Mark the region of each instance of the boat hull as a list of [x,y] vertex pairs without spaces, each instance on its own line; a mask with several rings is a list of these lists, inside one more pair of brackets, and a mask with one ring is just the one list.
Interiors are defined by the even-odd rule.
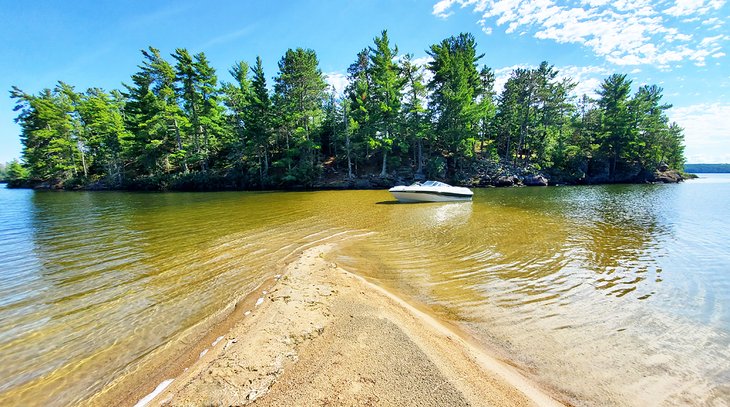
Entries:
[[472,201],[472,195],[440,192],[424,191],[390,191],[393,196],[400,202],[406,202],[410,203],[415,202],[439,202],[462,201]]

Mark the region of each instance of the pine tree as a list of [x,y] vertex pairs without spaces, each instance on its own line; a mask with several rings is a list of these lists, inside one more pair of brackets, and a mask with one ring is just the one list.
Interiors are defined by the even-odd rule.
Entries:
[[476,63],[484,56],[476,54],[476,42],[471,34],[462,33],[457,37],[451,37],[431,46],[427,53],[434,59],[427,65],[433,76],[427,87],[432,93],[430,106],[435,122],[435,130],[439,137],[437,141],[447,160],[449,171],[453,176],[462,159],[473,155],[473,146],[479,135],[479,124],[485,112],[479,108],[478,102],[485,92],[478,68]]
[[387,171],[387,153],[392,150],[394,144],[399,144],[401,140],[397,126],[400,112],[401,102],[400,98],[403,91],[405,81],[399,74],[400,69],[394,60],[398,52],[397,46],[391,49],[387,32],[383,30],[380,37],[374,39],[375,47],[369,48],[371,86],[369,90],[371,101],[371,114],[372,126],[375,131],[371,136],[370,143],[373,148],[379,148],[382,152],[382,164],[380,176],[385,178]]
[[402,128],[406,139],[414,146],[416,169],[416,175],[419,179],[424,177],[424,164],[423,147],[424,141],[428,138],[430,131],[427,114],[427,110],[424,105],[427,99],[427,91],[424,79],[422,67],[421,67],[412,62],[412,55],[407,54],[402,61],[402,74],[405,84],[404,95],[404,99],[402,107]]
[[315,152],[319,148],[318,140],[312,138],[317,134],[313,131],[319,124],[322,118],[322,105],[326,95],[327,84],[319,67],[319,63],[315,52],[310,49],[297,48],[296,50],[289,49],[279,62],[279,73],[275,79],[275,89],[274,102],[276,114],[279,120],[279,133],[285,138],[287,151],[286,162],[288,173],[284,178],[284,182],[293,182],[300,181],[310,186],[318,175],[319,168],[316,164]]

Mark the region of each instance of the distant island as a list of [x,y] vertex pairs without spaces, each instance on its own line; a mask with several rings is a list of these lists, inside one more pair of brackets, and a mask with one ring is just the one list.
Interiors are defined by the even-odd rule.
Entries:
[[193,55],[184,48],[175,49],[169,60],[153,47],[143,50],[140,68],[120,90],[89,89],[81,92],[63,81],[34,95],[12,87],[23,148],[22,161],[9,162],[4,169],[11,187],[82,189],[185,190],[335,188],[374,188],[423,179],[435,179],[466,186],[488,186],[654,182],[677,182],[683,179],[684,131],[665,114],[672,106],[662,101],[664,90],[656,85],[643,85],[634,91],[626,74],[612,74],[596,89],[597,98],[571,96],[577,84],[545,61],[536,68],[516,68],[500,93],[495,88],[495,72],[482,65],[473,34],[463,33],[427,47],[428,59],[421,64],[392,44],[385,30],[357,54],[349,67],[347,88],[339,95],[327,84],[314,49],[288,49],[279,62],[272,90],[268,85],[260,57],[252,65],[236,61],[229,71],[232,81],[221,81],[203,52]]
[[687,173],[730,173],[730,164],[727,163],[723,164],[684,164],[684,171]]

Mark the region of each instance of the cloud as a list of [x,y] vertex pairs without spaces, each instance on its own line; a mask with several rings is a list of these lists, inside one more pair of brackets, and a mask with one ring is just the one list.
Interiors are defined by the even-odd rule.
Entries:
[[326,76],[326,82],[330,85],[337,95],[343,95],[345,89],[349,83],[347,75],[341,72],[330,72],[325,74]]
[[[665,1],[639,0],[582,0],[578,1],[552,0],[441,0],[433,6],[433,14],[441,18],[448,18],[457,4],[462,8],[469,7],[481,15],[478,21],[485,33],[492,33],[492,25],[503,27],[506,34],[530,34],[537,39],[579,44],[590,49],[597,55],[614,64],[621,65],[666,64],[673,62],[688,60],[702,67],[708,56],[719,51],[730,38],[726,36],[704,37],[696,34],[712,30],[723,22],[720,13],[725,0],[677,0],[672,7],[666,7]],[[702,27],[707,21],[711,21],[712,27]],[[680,16],[684,25],[677,24]]]
[[[610,75],[611,71],[603,67],[595,66],[576,66],[571,65],[567,66],[556,66],[555,69],[558,70],[558,79],[570,78],[576,85],[572,93],[573,96],[579,97],[585,94],[591,97],[597,97],[596,92],[604,78]],[[500,95],[504,89],[504,86],[514,70],[519,68],[526,69],[535,69],[539,66],[521,64],[494,69],[495,77],[495,91]]]
[[711,0],[707,1],[703,0],[677,0],[673,6],[667,9],[663,10],[664,13],[675,17],[703,15],[714,9],[717,10],[724,4],[724,1]]
[[666,111],[671,121],[675,121],[684,129],[686,150],[685,154],[689,163],[730,163],[730,123],[727,119],[730,115],[730,104],[716,103],[704,103],[682,107],[675,107]]
[[446,18],[453,14],[453,12],[446,12],[452,5],[456,0],[441,0],[433,6],[433,14],[442,18]]

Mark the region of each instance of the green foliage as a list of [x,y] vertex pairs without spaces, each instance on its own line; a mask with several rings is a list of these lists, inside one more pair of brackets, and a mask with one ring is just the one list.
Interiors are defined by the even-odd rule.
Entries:
[[482,119],[488,114],[488,109],[479,101],[489,96],[489,89],[484,88],[485,83],[476,63],[484,56],[477,55],[475,38],[470,34],[463,33],[456,37],[451,37],[431,46],[427,53],[434,59],[427,65],[433,76],[428,85],[428,89],[432,92],[430,102],[431,114],[435,131],[438,136],[435,145],[450,162],[449,170],[452,175],[460,158],[472,157],[474,143],[479,139]]
[[142,62],[122,91],[93,88],[80,92],[64,82],[30,95],[13,86],[12,91],[23,150],[22,162],[15,161],[0,169],[0,176],[17,186],[39,184],[77,188],[88,186],[148,190],[209,190],[239,188],[312,187],[330,178],[366,176],[462,179],[486,168],[519,172],[542,172],[558,182],[622,182],[646,180],[658,168],[681,170],[685,160],[683,130],[675,123],[670,123],[665,112],[672,106],[662,101],[662,89],[654,85],[641,86],[634,94],[626,75],[616,74],[605,79],[597,91],[598,99],[572,97],[575,83],[545,61],[535,68],[515,68],[500,95],[494,92],[495,75],[490,68],[478,65],[481,58],[473,35],[463,33],[429,46],[430,63],[419,67],[408,54],[401,56],[385,30],[358,54],[348,69],[349,82],[343,96],[330,91],[313,49],[288,49],[281,59],[270,91],[260,58],[251,66],[241,60],[230,69],[231,82],[221,82],[204,53],[193,54],[181,47],[167,57],[152,46],[142,51]]
[[323,117],[322,105],[326,97],[327,85],[324,76],[319,68],[319,63],[315,52],[310,49],[297,48],[296,50],[289,49],[279,62],[279,73],[275,80],[274,106],[277,112],[275,125],[280,139],[285,139],[286,149],[283,154],[287,165],[286,183],[292,176],[306,185],[311,185],[316,172],[318,153],[315,149],[319,144],[316,130],[321,124]]
[[29,171],[17,160],[13,160],[4,168],[5,172],[3,178],[5,180],[12,186],[19,186],[28,180],[29,176]]

